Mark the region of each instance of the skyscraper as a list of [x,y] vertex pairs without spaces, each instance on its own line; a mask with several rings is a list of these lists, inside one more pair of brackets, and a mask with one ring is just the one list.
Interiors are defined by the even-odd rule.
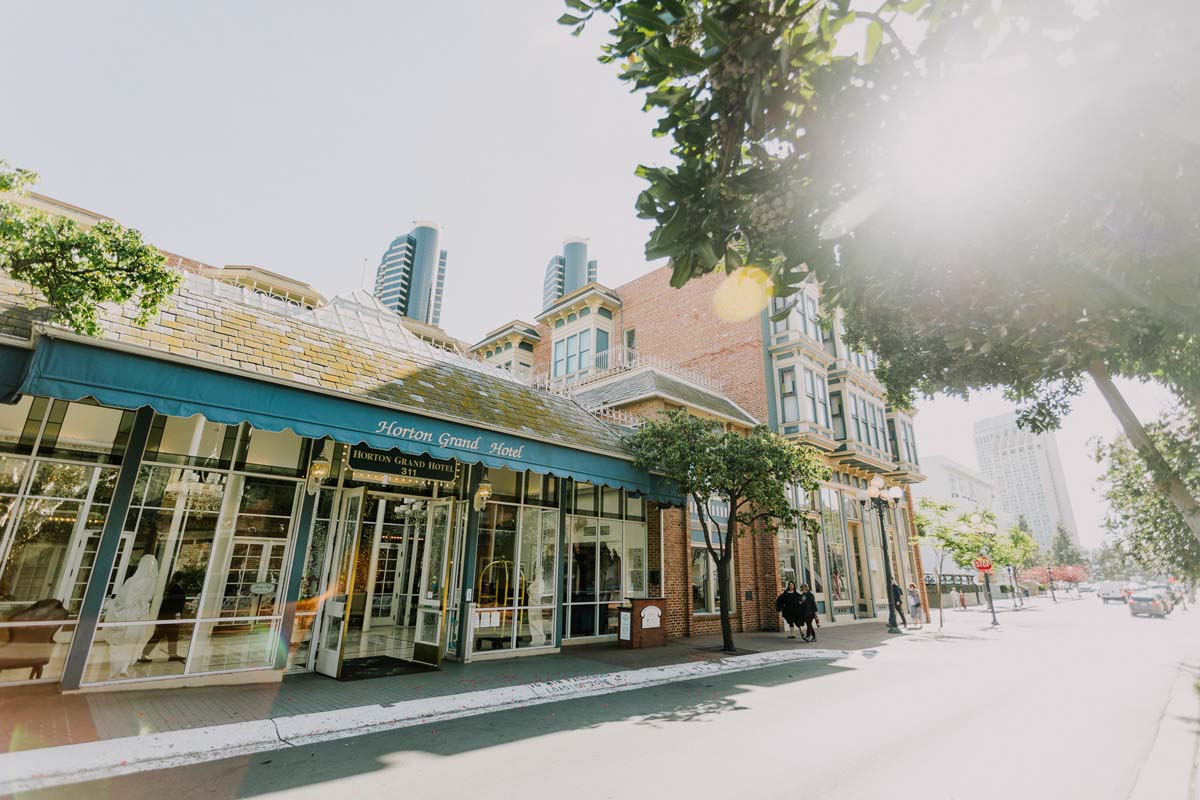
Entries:
[[1037,434],[1018,428],[1015,412],[977,421],[974,428],[977,457],[983,474],[999,487],[1002,507],[1013,519],[1024,516],[1040,546],[1049,547],[1060,521],[1075,542],[1080,541],[1065,483],[1065,477],[1054,435],[1050,433]]
[[547,265],[544,282],[543,309],[550,307],[555,301],[587,284],[597,281],[597,260],[587,260],[588,238],[573,237],[564,241],[563,254],[554,256]]
[[432,222],[418,221],[410,232],[396,237],[382,256],[377,272],[374,294],[383,304],[400,314],[434,326],[439,326],[444,286],[447,251],[439,248],[440,226]]

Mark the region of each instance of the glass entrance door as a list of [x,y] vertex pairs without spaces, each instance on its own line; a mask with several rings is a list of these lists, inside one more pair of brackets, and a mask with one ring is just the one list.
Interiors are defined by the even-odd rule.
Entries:
[[349,589],[358,541],[358,533],[362,519],[365,488],[344,490],[336,519],[333,555],[330,562],[330,572],[327,582],[329,596],[324,605],[315,667],[317,672],[336,678],[340,675],[342,646],[348,615]]
[[370,626],[395,625],[399,602],[399,583],[397,579],[397,571],[402,560],[403,542],[384,541],[377,546],[375,565],[375,577],[372,583],[372,597],[370,607]]
[[245,617],[268,616],[274,614],[276,591],[281,573],[286,542],[276,539],[234,537],[220,613],[221,617]]
[[413,657],[414,661],[435,666],[440,664],[442,652],[441,645],[441,634],[446,606],[447,557],[450,547],[451,500],[430,502],[424,551],[422,555],[416,615],[416,627]]

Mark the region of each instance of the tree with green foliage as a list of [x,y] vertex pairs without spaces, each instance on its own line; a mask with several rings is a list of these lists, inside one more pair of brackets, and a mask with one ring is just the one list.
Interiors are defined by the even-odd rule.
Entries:
[[[843,0],[571,0],[560,22],[577,30],[600,15],[613,23],[600,60],[621,66],[620,78],[646,97],[646,110],[659,116],[654,135],[672,137],[675,163],[637,168],[648,184],[635,203],[639,215],[656,223],[645,250],[648,258],[670,258],[674,286],[714,271],[763,270],[775,295],[790,298],[810,278],[820,282],[828,307],[843,310],[847,343],[875,351],[892,405],[906,408],[920,393],[957,395],[998,386],[1022,406],[1022,423],[1036,430],[1054,429],[1089,379],[1095,382],[1158,486],[1200,542],[1200,503],[1150,439],[1113,381],[1113,376],[1161,381],[1192,405],[1200,394],[1200,276],[1195,255],[1200,249],[1200,150],[1182,113],[1200,98],[1200,65],[1192,35],[1200,18],[1200,6],[1187,0],[1143,4],[1133,27],[1122,4],[1101,0],[1088,11],[1072,0],[884,0],[874,11]],[[1129,52],[1153,53],[1155,58],[1130,61]]]
[[934,556],[935,561],[933,565],[937,594],[937,605],[939,613],[939,632],[944,626],[944,613],[942,595],[943,572],[946,558],[959,548],[956,540],[960,535],[952,517],[955,508],[951,504],[928,498],[921,498],[914,520],[919,541],[927,545]]
[[1051,544],[1051,555],[1053,563],[1060,566],[1079,565],[1083,564],[1085,560],[1083,552],[1075,543],[1063,524],[1060,520],[1056,526],[1056,532]]
[[1131,578],[1133,571],[1133,565],[1120,540],[1114,539],[1102,542],[1100,546],[1092,551],[1089,558],[1089,572],[1096,579],[1102,581],[1127,581]]
[[717,568],[723,649],[729,653],[735,651],[730,613],[731,569],[734,542],[745,532],[763,531],[772,536],[779,525],[794,526],[804,518],[789,500],[789,488],[795,486],[809,493],[830,475],[816,449],[789,442],[762,425],[745,434],[725,429],[720,422],[698,418],[678,409],[645,422],[627,439],[638,467],[663,474],[691,503],[702,530],[707,551]]
[[[1094,456],[1104,469],[1101,479],[1108,508],[1102,523],[1122,555],[1147,572],[1173,575],[1193,581],[1200,579],[1200,545],[1191,535],[1179,511],[1160,490],[1154,477],[1125,437],[1110,442],[1096,441]],[[1196,436],[1196,422],[1189,412],[1176,408],[1148,427],[1148,433],[1169,462],[1180,471],[1192,491],[1200,491],[1200,437]]]
[[1039,553],[1039,548],[1022,516],[1016,524],[1009,529],[1004,536],[999,537],[998,547],[993,558],[997,563],[1008,568],[1014,594],[1014,601],[1023,605],[1023,599],[1020,594],[1017,578],[1019,571],[1035,564]]
[[159,310],[180,284],[181,273],[166,266],[161,252],[143,241],[140,233],[106,219],[88,227],[71,218],[52,215],[20,201],[38,177],[28,170],[13,168],[0,159],[0,271],[37,289],[52,309],[56,319],[78,333],[95,336],[102,331],[98,318],[100,304],[135,301],[139,312],[136,321],[143,325]]

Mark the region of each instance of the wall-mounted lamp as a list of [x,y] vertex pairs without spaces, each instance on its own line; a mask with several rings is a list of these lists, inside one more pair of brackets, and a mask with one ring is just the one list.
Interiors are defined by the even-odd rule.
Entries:
[[311,495],[316,493],[322,481],[329,477],[331,469],[331,464],[329,460],[322,455],[310,463],[306,487],[307,493]]
[[488,480],[481,480],[474,495],[473,502],[473,507],[476,512],[482,511],[488,502],[492,494],[492,486]]

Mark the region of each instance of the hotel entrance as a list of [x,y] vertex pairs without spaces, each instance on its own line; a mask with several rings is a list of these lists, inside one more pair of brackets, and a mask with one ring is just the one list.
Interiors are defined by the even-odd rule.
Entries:
[[326,585],[328,594],[320,627],[316,672],[339,678],[395,674],[409,671],[414,665],[438,666],[440,660],[453,510],[453,500],[368,491],[364,487],[342,490]]

